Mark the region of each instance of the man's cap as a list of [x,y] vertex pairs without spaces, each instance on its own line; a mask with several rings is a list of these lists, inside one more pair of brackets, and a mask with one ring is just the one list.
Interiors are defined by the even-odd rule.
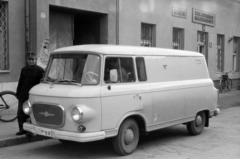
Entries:
[[28,52],[27,54],[27,58],[36,58],[36,54],[33,52]]

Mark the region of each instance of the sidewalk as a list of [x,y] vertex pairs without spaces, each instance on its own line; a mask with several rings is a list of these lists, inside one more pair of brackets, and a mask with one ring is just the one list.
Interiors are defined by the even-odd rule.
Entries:
[[219,100],[218,104],[219,104],[221,110],[224,109],[235,106],[240,106],[240,90],[232,90],[229,92],[230,91],[224,92],[219,94]]
[[[0,122],[0,148],[3,147],[11,146],[26,143],[43,140],[48,138],[41,136],[35,135],[31,137],[26,137],[25,135],[21,136],[16,136],[15,133],[18,132],[18,124],[16,119],[14,122],[6,123]],[[236,106],[240,106],[240,91],[238,90],[233,90],[229,92],[220,93],[219,96],[219,105],[221,110],[226,109],[230,107]]]
[[26,143],[38,141],[42,140],[47,139],[46,137],[38,136],[39,135],[34,135],[31,137],[26,137],[25,135],[19,136],[14,135],[19,131],[18,128],[18,123],[16,119],[15,121],[7,123],[1,122],[0,120],[0,148],[3,147],[12,146],[21,144]]

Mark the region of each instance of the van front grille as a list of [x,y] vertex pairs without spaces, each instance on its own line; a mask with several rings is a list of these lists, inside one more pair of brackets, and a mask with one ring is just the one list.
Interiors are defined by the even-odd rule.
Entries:
[[42,124],[46,126],[53,127],[60,127],[64,125],[64,109],[63,107],[59,105],[55,105],[43,103],[36,103],[38,104],[33,104],[32,107],[34,117],[37,123]]

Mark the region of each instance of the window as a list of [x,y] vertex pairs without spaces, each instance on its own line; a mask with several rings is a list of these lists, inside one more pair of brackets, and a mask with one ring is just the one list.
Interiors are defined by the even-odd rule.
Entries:
[[141,81],[146,81],[147,79],[145,67],[144,58],[140,57],[137,57],[136,59],[136,63],[138,76],[138,80]]
[[7,43],[8,39],[7,38],[7,7],[6,3],[2,2],[0,2],[0,71],[4,70],[8,70],[9,68],[8,54]]
[[238,72],[239,72],[240,63],[239,65],[240,59],[240,38],[238,37],[234,37],[233,40],[233,60],[232,65],[233,63],[232,69],[233,71]]
[[217,71],[219,72],[223,72],[224,70],[224,35],[217,35]]
[[173,42],[172,46],[173,44],[173,49],[184,50],[184,29],[177,28],[173,28]]
[[107,83],[114,82],[110,80],[110,74],[111,70],[116,70],[117,72],[117,82],[120,83],[131,82],[135,82],[135,75],[134,70],[133,59],[131,58],[124,58],[112,57],[108,57],[107,59],[106,57],[105,63],[104,80]]
[[154,36],[153,32],[154,28],[154,25],[144,24],[142,24],[141,27],[141,46],[149,47],[153,47],[155,44]]
[[100,67],[100,57],[95,55],[87,54],[56,54],[50,57],[50,64],[48,65],[44,81],[49,82],[61,83],[76,84],[80,84],[78,83],[89,85],[94,85],[99,83]]

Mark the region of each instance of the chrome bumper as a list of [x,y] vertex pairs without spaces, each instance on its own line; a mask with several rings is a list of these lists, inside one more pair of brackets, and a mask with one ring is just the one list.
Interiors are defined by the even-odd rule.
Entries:
[[218,116],[216,115],[220,114],[220,109],[218,108],[217,107],[214,111],[214,116]]
[[33,133],[36,134],[49,137],[58,139],[69,140],[79,142],[87,142],[99,140],[105,139],[106,133],[105,135],[105,131],[96,132],[92,133],[80,133],[64,131],[61,131],[49,128],[45,128],[33,125],[33,124],[28,123],[24,123],[23,128],[25,130]]

